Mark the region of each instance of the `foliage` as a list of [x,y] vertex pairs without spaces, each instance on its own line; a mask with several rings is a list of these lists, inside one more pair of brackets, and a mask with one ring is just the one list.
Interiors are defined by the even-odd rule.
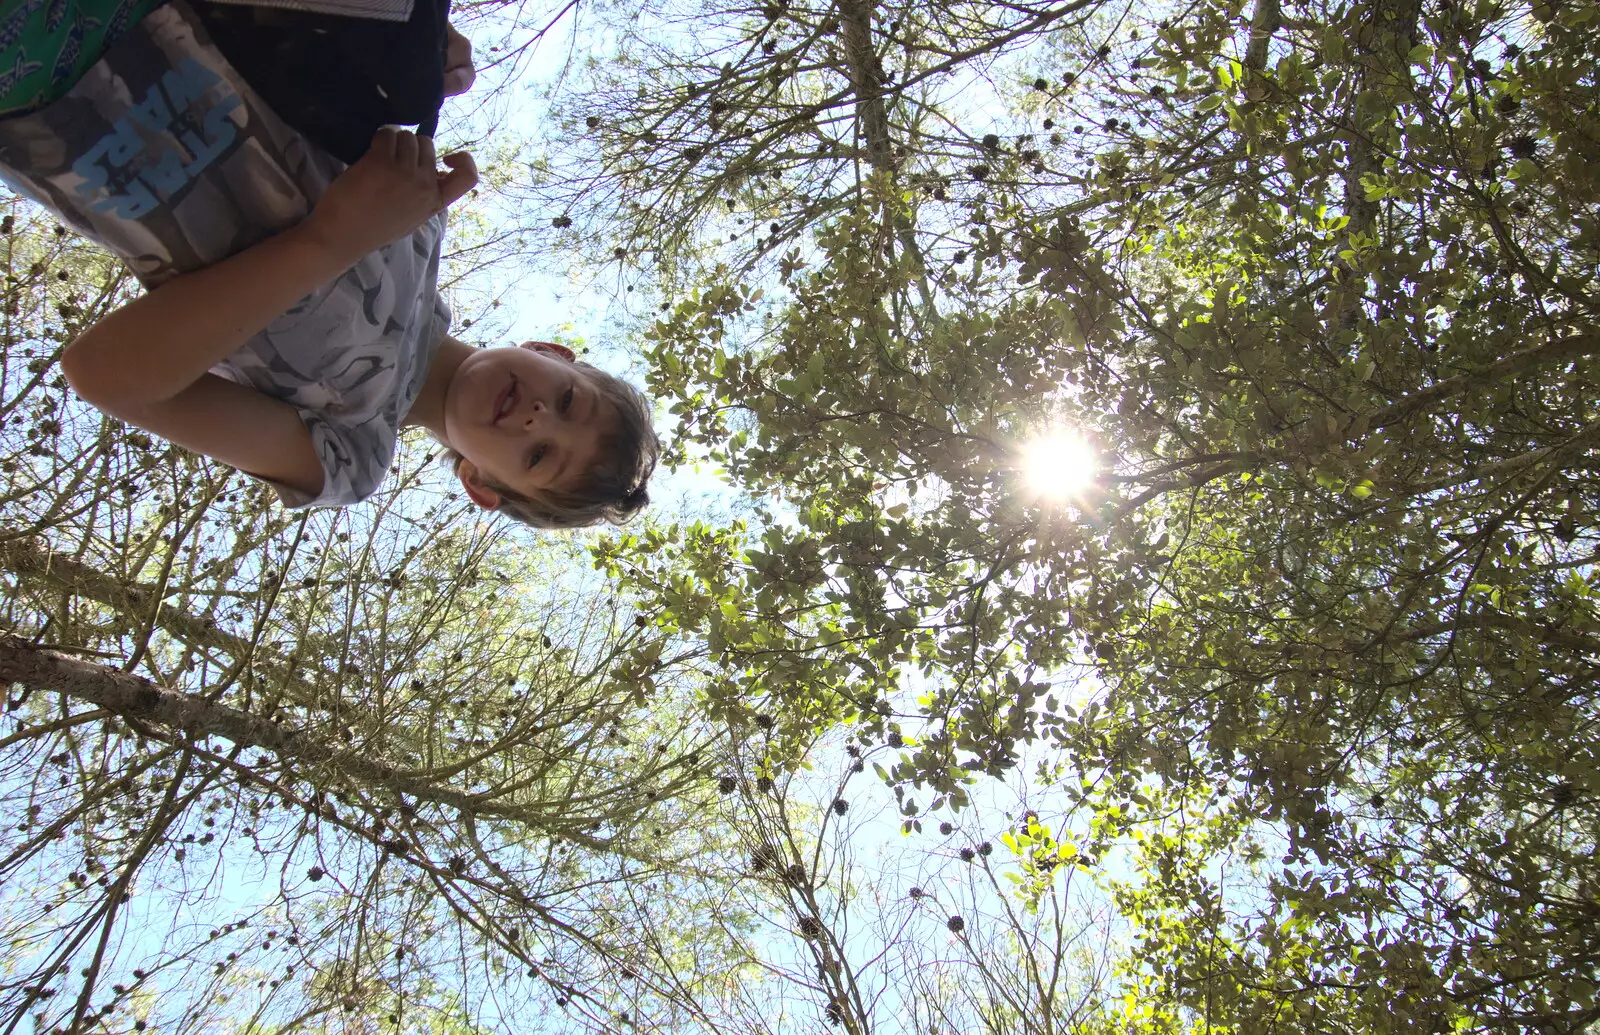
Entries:
[[[85,412],[67,399],[52,364],[63,342],[129,287],[95,254],[25,217],[7,224],[5,361],[0,389],[0,566],[7,580],[0,676],[15,683],[0,736],[4,960],[0,998],[11,1026],[174,1025],[535,1028],[686,1030],[1301,1031],[1592,1031],[1600,1021],[1600,760],[1596,753],[1596,265],[1600,255],[1600,120],[1593,4],[1448,0],[1161,5],[655,1],[582,9],[598,41],[525,179],[520,141],[506,143],[488,185],[543,224],[466,220],[460,297],[504,298],[472,263],[529,241],[647,284],[663,308],[639,323],[651,385],[675,424],[674,458],[717,463],[743,496],[738,522],[659,519],[610,538],[518,544],[437,496],[339,515],[283,516],[260,488]],[[1096,448],[1097,475],[1065,501],[1031,481],[1021,461],[1035,437],[1064,426]],[[942,836],[942,883],[863,869],[857,841]],[[987,805],[998,777],[1026,782],[1028,800],[1001,823]],[[410,444],[394,480],[435,485],[422,442]],[[894,796],[893,817],[867,821],[873,778]],[[837,783],[821,776],[844,734],[854,755]],[[1090,881],[1117,920],[1088,908]]]
[[[653,257],[674,297],[647,333],[652,383],[678,418],[680,456],[712,456],[757,500],[749,527],[644,534],[605,558],[661,625],[704,643],[723,717],[773,723],[779,767],[819,722],[843,721],[902,751],[886,770],[909,821],[966,803],[974,777],[1043,753],[1072,801],[1073,860],[1101,869],[1141,936],[1124,975],[1149,1005],[1238,1030],[1581,1029],[1596,1022],[1597,804],[1594,593],[1597,109],[1592,6],[1381,0],[1341,5],[1261,0],[1253,6],[1011,8],[988,23],[937,5],[647,5],[566,128],[588,127],[591,175],[563,199],[597,253]],[[1098,479],[1067,508],[1031,494],[1018,468],[1027,440],[1054,424],[1087,434],[1104,460]]]

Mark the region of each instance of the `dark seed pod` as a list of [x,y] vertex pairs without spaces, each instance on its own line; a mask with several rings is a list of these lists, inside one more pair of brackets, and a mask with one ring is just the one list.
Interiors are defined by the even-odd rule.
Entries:
[[965,923],[963,918],[959,916],[951,916],[947,921],[947,927],[951,932],[959,934],[965,930]]
[[735,778],[731,776],[722,776],[718,782],[718,789],[721,794],[731,794],[737,789],[737,782]]

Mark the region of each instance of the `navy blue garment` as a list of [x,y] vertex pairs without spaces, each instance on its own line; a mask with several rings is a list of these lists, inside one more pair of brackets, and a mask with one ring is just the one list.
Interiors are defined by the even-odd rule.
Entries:
[[229,3],[197,3],[194,10],[219,50],[283,120],[320,147],[348,164],[364,155],[377,128],[386,125],[417,126],[420,135],[433,136],[443,98],[443,72],[447,42],[449,0],[416,0],[409,20],[398,22]]

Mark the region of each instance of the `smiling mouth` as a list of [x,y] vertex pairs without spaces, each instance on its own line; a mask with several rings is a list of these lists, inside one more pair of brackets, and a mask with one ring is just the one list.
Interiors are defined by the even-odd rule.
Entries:
[[517,399],[517,383],[513,378],[497,397],[492,423],[497,424],[512,411]]

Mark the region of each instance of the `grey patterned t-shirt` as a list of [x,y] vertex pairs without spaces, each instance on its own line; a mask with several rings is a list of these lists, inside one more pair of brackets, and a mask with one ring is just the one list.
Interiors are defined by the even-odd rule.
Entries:
[[[301,221],[343,165],[280,121],[210,42],[187,7],[176,1],[151,13],[108,51],[65,96],[37,112],[0,120],[0,174],[10,186],[54,212],[63,222],[122,257],[148,288],[219,261]],[[445,219],[442,213],[409,236],[367,256],[335,281],[299,302],[215,368],[213,372],[297,407],[324,467],[324,489],[314,498],[275,485],[289,506],[348,505],[375,492],[392,461],[400,425],[420,389],[451,317],[435,288]]]
[[368,256],[333,283],[301,301],[212,371],[289,403],[299,410],[325,471],[322,492],[313,498],[273,483],[280,497],[289,507],[351,504],[371,495],[381,483],[395,452],[398,430],[422,386],[438,345],[449,327],[450,313],[435,291],[444,219],[442,214],[419,231]]

